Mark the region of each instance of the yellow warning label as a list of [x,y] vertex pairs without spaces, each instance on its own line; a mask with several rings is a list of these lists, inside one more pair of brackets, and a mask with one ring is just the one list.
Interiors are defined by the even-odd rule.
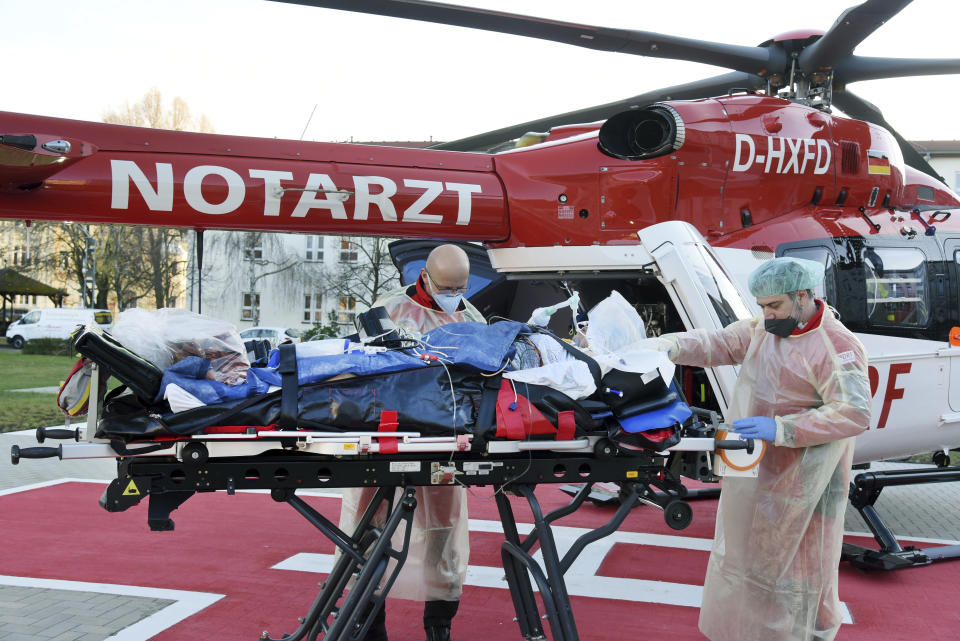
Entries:
[[343,450],[346,451],[351,451],[356,450],[357,446],[357,444],[353,443],[344,443],[343,446]]
[[638,471],[629,471],[625,474],[627,478],[637,478],[639,474]]
[[133,480],[131,480],[126,488],[121,495],[128,496],[137,496],[141,494],[139,490]]

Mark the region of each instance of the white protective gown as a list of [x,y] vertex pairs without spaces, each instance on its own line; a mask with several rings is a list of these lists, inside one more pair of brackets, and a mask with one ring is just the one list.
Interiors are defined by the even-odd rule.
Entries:
[[[417,487],[416,492],[417,506],[414,512],[413,523],[408,556],[399,576],[391,591],[393,597],[419,601],[452,601],[460,598],[467,568],[469,553],[469,533],[466,490],[459,486]],[[451,315],[422,306],[408,296],[405,288],[390,293],[375,302],[373,306],[383,306],[397,327],[410,332],[421,334],[444,324],[465,321],[486,322],[479,311],[464,298],[463,309]],[[375,492],[375,488],[346,488],[343,493],[340,528],[350,534]],[[399,530],[393,539],[395,547],[403,541]],[[401,424],[397,430],[407,429]]]
[[838,591],[838,569],[855,437],[869,427],[871,398],[865,350],[857,338],[838,321],[828,307],[819,326],[801,335],[779,338],[765,330],[762,316],[734,323],[719,331],[700,330],[663,336],[678,349],[669,353],[677,364],[704,366],[742,364],[726,422],[753,416],[777,417],[776,439],[758,466],[759,478],[724,478],[699,622],[700,629],[711,641],[828,641],[834,638],[842,621]]

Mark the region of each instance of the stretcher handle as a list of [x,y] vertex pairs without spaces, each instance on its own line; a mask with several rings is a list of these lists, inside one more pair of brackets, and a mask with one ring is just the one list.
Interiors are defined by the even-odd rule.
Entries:
[[749,438],[745,440],[716,440],[714,446],[715,450],[719,450],[723,449],[728,450],[746,450],[748,454],[753,454],[755,445],[754,443],[754,439]]
[[16,466],[21,458],[29,458],[33,459],[57,457],[62,459],[62,446],[52,447],[37,447],[21,448],[17,445],[11,446],[11,463]]
[[78,442],[80,441],[80,428],[71,429],[63,428],[56,428],[38,427],[36,431],[36,439],[39,443],[43,443],[47,438],[54,439],[72,439]]

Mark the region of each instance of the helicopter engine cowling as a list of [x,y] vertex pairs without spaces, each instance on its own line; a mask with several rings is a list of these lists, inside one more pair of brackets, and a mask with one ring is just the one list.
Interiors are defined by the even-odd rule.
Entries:
[[600,129],[598,135],[598,142],[600,150],[607,155],[624,160],[639,160],[652,158],[670,153],[680,148],[684,144],[685,132],[684,121],[678,112],[671,106],[661,103],[657,103],[640,109],[622,112],[608,119]]

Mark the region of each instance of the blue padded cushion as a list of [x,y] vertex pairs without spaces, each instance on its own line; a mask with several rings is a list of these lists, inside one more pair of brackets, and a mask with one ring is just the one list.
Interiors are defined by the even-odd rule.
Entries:
[[668,405],[658,409],[624,418],[619,418],[618,421],[625,432],[634,433],[669,427],[677,423],[682,423],[692,415],[692,410],[680,399]]

